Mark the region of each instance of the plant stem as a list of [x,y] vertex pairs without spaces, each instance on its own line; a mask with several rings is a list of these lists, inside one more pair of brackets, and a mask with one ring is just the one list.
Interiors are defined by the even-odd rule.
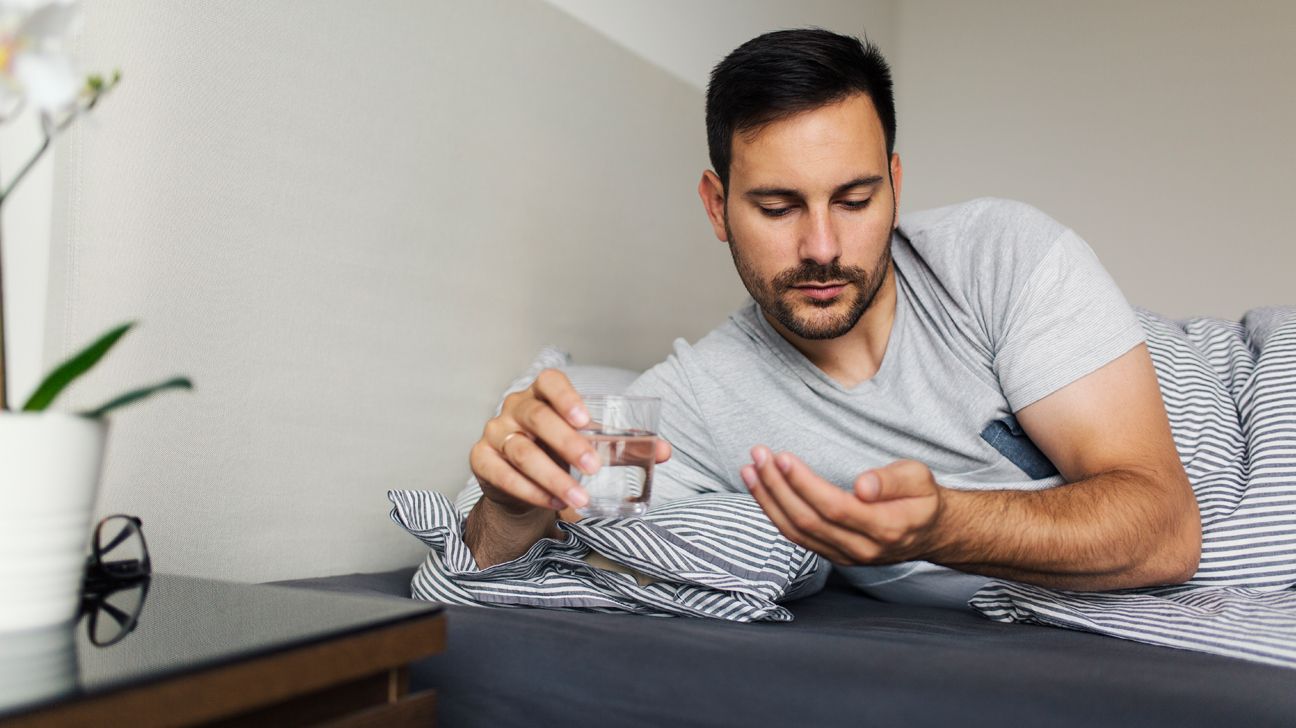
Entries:
[[[7,400],[5,342],[4,309],[3,272],[3,216],[0,214],[0,412],[8,410]],[[3,198],[0,196],[0,210],[3,209]]]
[[46,130],[43,142],[39,148],[27,162],[19,171],[6,187],[0,190],[0,206],[5,200],[16,186],[48,149],[51,143],[51,137]]
[[[0,411],[8,410],[8,398],[6,364],[7,358],[5,340],[3,268],[3,218],[0,214]],[[4,202],[18,184],[34,166],[49,148],[51,141],[48,124],[43,123],[44,137],[42,144],[15,176],[7,185],[0,186],[0,212],[2,212]]]
[[[0,177],[0,214],[3,211],[3,204],[19,182],[23,179],[50,147],[53,138],[64,131],[82,114],[88,112],[96,106],[102,96],[116,86],[120,77],[119,73],[108,85],[97,88],[83,107],[79,104],[61,121],[55,124],[52,117],[45,112],[41,113],[41,123],[44,139],[41,145],[6,186]],[[3,277],[2,215],[0,215],[0,411],[9,410],[8,401],[4,315]]]

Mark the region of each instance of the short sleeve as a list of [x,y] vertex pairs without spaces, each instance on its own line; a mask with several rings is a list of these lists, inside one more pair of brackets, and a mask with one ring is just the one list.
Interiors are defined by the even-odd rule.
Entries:
[[655,465],[650,508],[686,497],[703,493],[731,491],[714,462],[714,454],[717,450],[687,376],[687,363],[693,356],[691,348],[683,339],[675,341],[675,352],[666,360],[644,373],[626,392],[631,395],[660,397],[663,401],[658,435],[672,445],[672,456],[667,462]]
[[1071,230],[1063,231],[1012,297],[995,344],[994,367],[1011,410],[1016,412],[1108,364],[1142,342],[1146,337],[1131,306],[1087,244]]

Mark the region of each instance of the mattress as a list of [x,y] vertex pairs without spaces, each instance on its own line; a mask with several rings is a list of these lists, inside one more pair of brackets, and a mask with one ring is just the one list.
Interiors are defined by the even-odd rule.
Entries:
[[[992,622],[972,612],[882,603],[833,580],[823,592],[789,604],[794,622],[741,624],[711,620],[536,610],[448,606],[448,650],[411,667],[411,690],[436,688],[440,726],[740,726],[1001,725],[1100,726],[1296,725],[1296,670],[1045,627]],[[408,597],[412,568],[377,574],[360,574],[284,582],[299,587]]]

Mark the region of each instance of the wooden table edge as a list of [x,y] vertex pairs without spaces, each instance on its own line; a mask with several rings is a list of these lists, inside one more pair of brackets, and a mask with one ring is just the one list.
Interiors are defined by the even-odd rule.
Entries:
[[412,615],[393,623],[380,624],[274,652],[205,668],[77,700],[64,705],[57,704],[5,719],[11,728],[89,724],[110,715],[114,724],[142,726],[194,724],[224,718],[275,704],[286,699],[402,666],[445,649],[446,620],[444,610]]

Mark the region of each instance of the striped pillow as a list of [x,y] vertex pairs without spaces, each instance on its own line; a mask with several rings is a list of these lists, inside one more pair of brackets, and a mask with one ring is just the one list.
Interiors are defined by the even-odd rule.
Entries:
[[[828,577],[830,566],[824,559],[786,540],[749,495],[733,493],[705,494],[677,500],[651,510],[641,518],[586,518],[577,523],[558,522],[566,540],[541,539],[519,558],[480,570],[462,538],[463,518],[442,494],[426,491],[390,491],[391,519],[430,548],[410,585],[413,598],[455,604],[504,607],[535,607],[601,612],[627,612],[655,616],[693,616],[740,621],[791,621],[792,614],[778,603],[819,592]],[[589,558],[592,554],[632,570],[633,574]]]

